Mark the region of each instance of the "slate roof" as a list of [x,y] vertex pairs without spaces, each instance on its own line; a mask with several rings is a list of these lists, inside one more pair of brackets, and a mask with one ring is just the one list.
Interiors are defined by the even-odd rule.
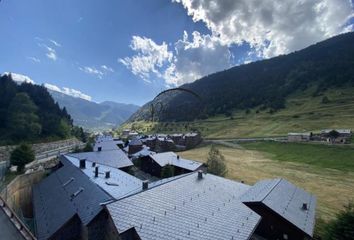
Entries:
[[[282,217],[310,236],[314,235],[313,234],[315,219],[316,197],[284,179],[279,179],[263,180],[258,182],[253,186],[241,197],[241,201],[245,203],[262,203]],[[303,203],[307,203],[308,210],[302,210]]]
[[129,142],[129,146],[137,146],[135,145],[140,146],[143,144],[141,140],[137,138],[135,138]]
[[320,132],[322,133],[328,133],[334,130],[335,131],[341,134],[350,134],[352,133],[351,129],[325,129]]
[[237,240],[249,239],[261,219],[261,217],[239,201],[239,196],[248,190],[250,186],[209,174],[203,176],[201,180],[197,179],[198,173],[192,173],[166,183],[107,205],[109,211],[115,225],[120,233],[134,227],[142,240],[178,240],[193,239],[197,240],[202,239],[218,240],[231,239]]
[[[95,167],[92,167],[92,164],[86,163],[86,169],[79,169],[79,159],[66,155],[66,158],[88,177],[89,179],[100,187],[115,199],[119,199],[138,192],[142,191],[142,181],[139,179],[119,169],[99,164],[95,165],[99,167],[99,176],[96,178],[94,175]],[[106,179],[105,174],[108,170],[110,173],[110,178]]]
[[95,162],[99,164],[116,168],[122,168],[126,167],[133,166],[132,162],[126,155],[122,150],[118,149],[117,150],[103,151],[90,152],[76,153],[71,153],[67,155],[80,159],[85,159],[90,162]]
[[155,152],[149,150],[151,149],[145,145],[144,144],[142,150],[140,150],[140,151],[130,155],[134,158],[148,156],[151,154],[155,154]]
[[192,132],[188,133],[186,133],[185,136],[189,137],[193,137],[198,136],[198,133]]
[[185,159],[181,157],[180,156],[178,160],[178,155],[172,152],[167,152],[163,153],[151,154],[150,157],[157,163],[162,167],[163,167],[169,164],[175,166],[186,169],[191,171],[195,171],[196,170],[204,164],[196,161]]
[[[72,218],[76,215],[80,218],[81,222],[85,225],[89,223],[103,208],[100,204],[113,199],[95,184],[84,174],[64,157],[62,156],[60,160],[63,166],[44,179],[33,188],[33,203],[37,229],[37,237],[39,240],[43,239],[47,239]],[[77,196],[73,197],[73,194],[78,192],[81,188],[82,190]]]
[[288,133],[288,136],[305,136],[310,137],[311,136],[311,132],[306,132],[304,133]]
[[118,147],[116,142],[112,140],[113,141],[97,141],[94,145],[94,151],[98,151],[98,147],[101,147],[101,151],[120,150],[119,149],[119,147]]

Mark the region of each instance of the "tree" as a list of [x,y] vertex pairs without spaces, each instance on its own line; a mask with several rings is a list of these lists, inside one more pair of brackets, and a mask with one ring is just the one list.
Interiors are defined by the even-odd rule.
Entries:
[[13,150],[11,154],[10,159],[11,164],[17,166],[17,171],[20,172],[21,172],[26,164],[31,162],[35,160],[35,155],[30,145],[26,144],[21,144]]
[[161,171],[161,178],[165,178],[172,177],[174,176],[174,172],[175,172],[174,166],[167,164],[169,165],[164,166]]
[[354,203],[350,203],[344,207],[344,210],[337,214],[337,218],[328,223],[328,225],[326,228],[325,233],[323,239],[326,240],[334,239],[339,240],[353,240],[354,238]]
[[16,94],[17,92],[17,86],[15,82],[11,80],[11,76],[9,73],[9,76],[7,75],[0,76],[0,125],[0,129],[5,128],[6,123],[7,119],[7,113],[8,107],[10,103]]
[[70,136],[71,131],[71,127],[69,123],[68,123],[66,119],[62,118],[59,123],[57,131],[57,135],[58,135],[63,138],[66,138]]
[[41,131],[41,127],[37,113],[37,108],[29,96],[25,93],[17,93],[9,105],[7,125],[10,132],[11,132],[15,139],[32,139],[40,135]]
[[88,142],[87,142],[84,148],[83,147],[83,152],[92,152],[93,150],[92,144]]
[[325,95],[322,99],[322,103],[324,104],[328,104],[330,101],[328,97],[326,96]]
[[225,163],[225,159],[221,152],[219,150],[215,145],[212,145],[210,150],[208,154],[207,164],[208,168],[208,172],[220,176],[225,176],[227,172],[227,168]]
[[333,130],[329,132],[328,135],[330,138],[335,139],[339,137],[340,133],[335,130]]

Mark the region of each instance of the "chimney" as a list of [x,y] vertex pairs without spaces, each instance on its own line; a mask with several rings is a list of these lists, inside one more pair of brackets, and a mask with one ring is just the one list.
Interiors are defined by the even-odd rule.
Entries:
[[92,162],[92,167],[95,167],[96,165],[96,163],[94,162]]
[[79,167],[82,169],[86,168],[86,159],[80,159]]
[[202,170],[198,170],[198,178],[199,180],[203,179],[203,171]]
[[148,188],[148,181],[146,180],[142,182],[142,190],[147,190]]
[[99,177],[98,176],[98,172],[99,174],[98,170],[98,166],[96,166],[95,169],[95,178]]
[[106,171],[105,174],[105,178],[108,178],[106,179],[110,178],[110,171]]
[[308,210],[308,206],[307,203],[303,203],[302,208],[302,210]]
[[102,152],[102,147],[101,146],[99,147],[98,148],[99,153],[101,150]]

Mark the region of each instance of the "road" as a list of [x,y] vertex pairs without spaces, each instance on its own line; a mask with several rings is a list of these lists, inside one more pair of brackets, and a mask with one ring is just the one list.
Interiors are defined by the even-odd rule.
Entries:
[[208,138],[204,139],[204,142],[207,143],[222,145],[228,147],[242,149],[244,148],[237,143],[247,142],[266,141],[285,141],[287,140],[287,136],[277,136],[275,137],[267,137],[247,138],[232,138],[226,139]]
[[55,149],[37,154],[36,153],[35,159],[34,161],[30,163],[25,166],[26,169],[30,168],[40,163],[43,163],[59,156],[62,154],[65,154],[71,152],[77,146],[80,148],[81,148],[86,144],[82,143],[81,145],[73,145],[63,147]]
[[287,140],[287,136],[270,136],[268,137],[262,137],[244,138],[206,138],[203,140],[208,141],[217,141],[234,142],[244,142],[261,141],[282,141]]
[[36,154],[35,158],[36,160],[40,160],[50,158],[56,157],[62,154],[65,154],[72,151],[76,146],[80,147],[80,148],[84,146],[84,144],[80,144],[82,145],[75,145],[67,146],[60,148],[55,149],[48,151],[37,154]]

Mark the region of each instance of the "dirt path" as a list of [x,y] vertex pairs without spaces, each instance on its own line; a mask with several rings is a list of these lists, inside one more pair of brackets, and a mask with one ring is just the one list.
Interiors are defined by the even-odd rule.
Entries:
[[[317,216],[327,220],[333,218],[336,212],[351,200],[354,201],[354,173],[344,173],[340,171],[329,169],[320,169],[311,165],[281,162],[272,160],[264,154],[260,152],[236,148],[221,146],[220,149],[227,162],[228,170],[228,178],[240,181],[241,180],[248,184],[253,184],[258,181],[263,179],[270,178],[282,177],[316,195],[317,197]],[[199,148],[190,150],[185,152],[181,152],[180,155],[186,158],[198,160],[202,161],[206,161],[209,149],[209,146]]]

